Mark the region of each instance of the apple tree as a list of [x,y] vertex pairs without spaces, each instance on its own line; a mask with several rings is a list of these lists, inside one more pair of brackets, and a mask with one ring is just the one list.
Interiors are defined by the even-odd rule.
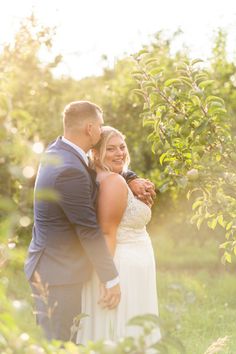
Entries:
[[193,213],[191,220],[199,228],[205,221],[210,228],[214,230],[218,223],[224,229],[226,240],[220,247],[224,249],[223,261],[231,262],[231,255],[236,252],[236,139],[232,132],[231,120],[226,109],[224,100],[219,96],[213,95],[215,82],[211,78],[209,72],[200,59],[179,61],[176,65],[174,75],[170,76],[170,71],[166,71],[164,66],[160,65],[158,56],[145,49],[134,55],[136,70],[132,73],[138,84],[138,88],[134,92],[142,97],[144,102],[142,116],[144,125],[150,126],[152,131],[148,138],[152,143],[152,150],[158,157],[162,171],[159,186],[161,192],[172,189],[186,190],[187,198],[191,200]]

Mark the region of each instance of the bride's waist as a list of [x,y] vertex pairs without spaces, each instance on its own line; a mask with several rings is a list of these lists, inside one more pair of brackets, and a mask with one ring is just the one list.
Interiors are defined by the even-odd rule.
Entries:
[[117,243],[122,243],[139,242],[146,241],[149,236],[147,232],[145,226],[144,228],[136,229],[127,227],[123,227],[117,231]]

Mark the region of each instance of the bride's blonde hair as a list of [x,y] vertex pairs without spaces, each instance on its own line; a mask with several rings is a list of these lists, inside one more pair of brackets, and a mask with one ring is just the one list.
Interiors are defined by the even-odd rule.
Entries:
[[103,126],[102,131],[101,138],[97,144],[93,147],[91,156],[92,164],[94,168],[98,167],[106,171],[112,172],[110,168],[105,164],[104,159],[105,161],[106,150],[108,143],[111,138],[115,136],[121,137],[124,141],[125,145],[126,145],[127,153],[125,161],[125,164],[122,172],[125,172],[128,168],[128,166],[130,162],[130,157],[128,149],[125,140],[125,136],[118,130],[110,126]]

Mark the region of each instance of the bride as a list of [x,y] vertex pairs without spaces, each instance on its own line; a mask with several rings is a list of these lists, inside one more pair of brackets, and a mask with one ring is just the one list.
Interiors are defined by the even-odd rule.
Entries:
[[[147,205],[135,197],[120,174],[127,169],[130,159],[124,136],[117,129],[107,126],[103,128],[102,138],[93,150],[92,158],[97,174],[97,180],[100,185],[98,199],[98,219],[105,236],[110,251],[113,256],[119,274],[121,291],[121,300],[118,307],[109,309],[106,305],[105,289],[100,283],[95,271],[92,277],[84,286],[82,294],[82,313],[89,315],[81,320],[77,336],[77,343],[85,345],[88,340],[114,340],[128,336],[137,337],[140,333],[140,328],[133,326],[127,326],[127,322],[134,316],[150,313],[158,315],[155,262],[153,250],[150,238],[146,230],[146,225],[151,219],[151,210]],[[97,303],[101,289],[104,293],[104,302]],[[160,332],[158,328],[154,334],[155,341],[160,340]]]

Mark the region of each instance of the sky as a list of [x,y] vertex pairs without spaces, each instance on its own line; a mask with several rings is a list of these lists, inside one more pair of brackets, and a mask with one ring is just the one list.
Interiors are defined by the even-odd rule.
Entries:
[[230,55],[236,57],[236,0],[123,0],[23,0],[19,1],[10,0],[2,1],[0,9],[0,50],[3,43],[11,41],[19,26],[20,21],[34,12],[40,23],[57,27],[56,35],[54,39],[53,54],[63,54],[63,62],[56,71],[56,75],[70,75],[76,78],[100,74],[106,63],[102,59],[103,53],[108,57],[107,64],[111,66],[120,58],[133,53],[141,48],[143,44],[148,44],[155,33],[162,30],[169,36],[179,28],[183,30],[183,35],[175,44],[175,49],[180,48],[185,43],[190,49],[190,53],[193,58],[199,57],[205,59],[209,58],[212,41],[219,27],[225,28],[228,32],[228,50]]

